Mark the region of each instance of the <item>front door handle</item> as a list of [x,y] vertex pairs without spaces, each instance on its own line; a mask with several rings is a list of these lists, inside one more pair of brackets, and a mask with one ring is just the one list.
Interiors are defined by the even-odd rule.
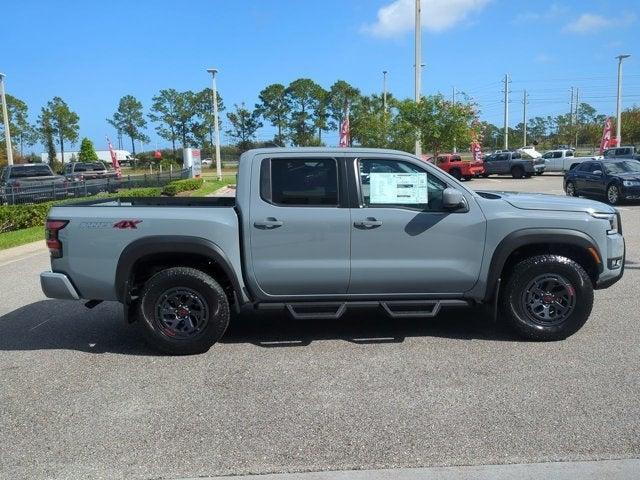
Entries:
[[383,222],[378,220],[373,217],[367,217],[366,219],[362,221],[358,221],[354,222],[354,226],[357,228],[364,229],[373,229],[379,227],[383,225]]
[[285,223],[282,221],[280,221],[273,217],[269,217],[263,221],[258,221],[254,222],[254,227],[259,229],[268,230],[277,228],[282,226]]

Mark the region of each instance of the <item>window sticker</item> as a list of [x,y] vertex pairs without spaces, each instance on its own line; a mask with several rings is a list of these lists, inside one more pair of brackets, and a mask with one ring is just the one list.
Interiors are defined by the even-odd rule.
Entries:
[[378,173],[372,172],[370,175],[370,204],[428,204],[427,172],[403,173]]

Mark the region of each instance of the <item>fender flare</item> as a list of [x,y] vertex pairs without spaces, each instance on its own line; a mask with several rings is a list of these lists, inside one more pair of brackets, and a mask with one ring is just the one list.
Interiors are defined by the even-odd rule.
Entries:
[[239,298],[242,292],[238,278],[232,264],[223,250],[217,245],[209,240],[198,237],[171,235],[160,235],[156,236],[148,236],[137,239],[125,247],[118,260],[115,281],[116,295],[119,301],[125,305],[130,303],[129,292],[132,270],[137,261],[147,256],[161,253],[174,254],[178,253],[187,254],[196,254],[206,257],[220,266],[230,280],[236,294]]
[[[596,242],[587,234],[577,230],[557,228],[532,228],[526,229],[518,230],[507,235],[498,245],[494,251],[490,263],[484,300],[488,302],[492,300],[506,261],[513,252],[519,248],[527,245],[536,244],[559,245],[568,245],[581,248],[585,250],[592,248],[597,252],[600,259],[603,259]],[[599,268],[599,273],[602,272],[603,266],[600,261]]]

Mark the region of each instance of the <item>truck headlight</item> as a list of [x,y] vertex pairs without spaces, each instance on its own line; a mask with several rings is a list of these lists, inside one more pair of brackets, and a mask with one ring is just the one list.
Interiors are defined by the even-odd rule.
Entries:
[[618,215],[615,213],[592,213],[591,215],[595,218],[609,221],[609,229],[607,230],[607,234],[615,234],[619,232],[619,226]]
[[636,186],[640,186],[640,181],[636,180],[623,180],[623,185],[626,187]]

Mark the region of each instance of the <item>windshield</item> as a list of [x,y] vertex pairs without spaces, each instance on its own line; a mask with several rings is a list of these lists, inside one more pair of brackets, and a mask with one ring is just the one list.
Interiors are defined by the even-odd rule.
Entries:
[[634,161],[626,161],[622,162],[608,163],[610,164],[605,163],[605,169],[607,174],[631,173],[640,173],[640,162]]

